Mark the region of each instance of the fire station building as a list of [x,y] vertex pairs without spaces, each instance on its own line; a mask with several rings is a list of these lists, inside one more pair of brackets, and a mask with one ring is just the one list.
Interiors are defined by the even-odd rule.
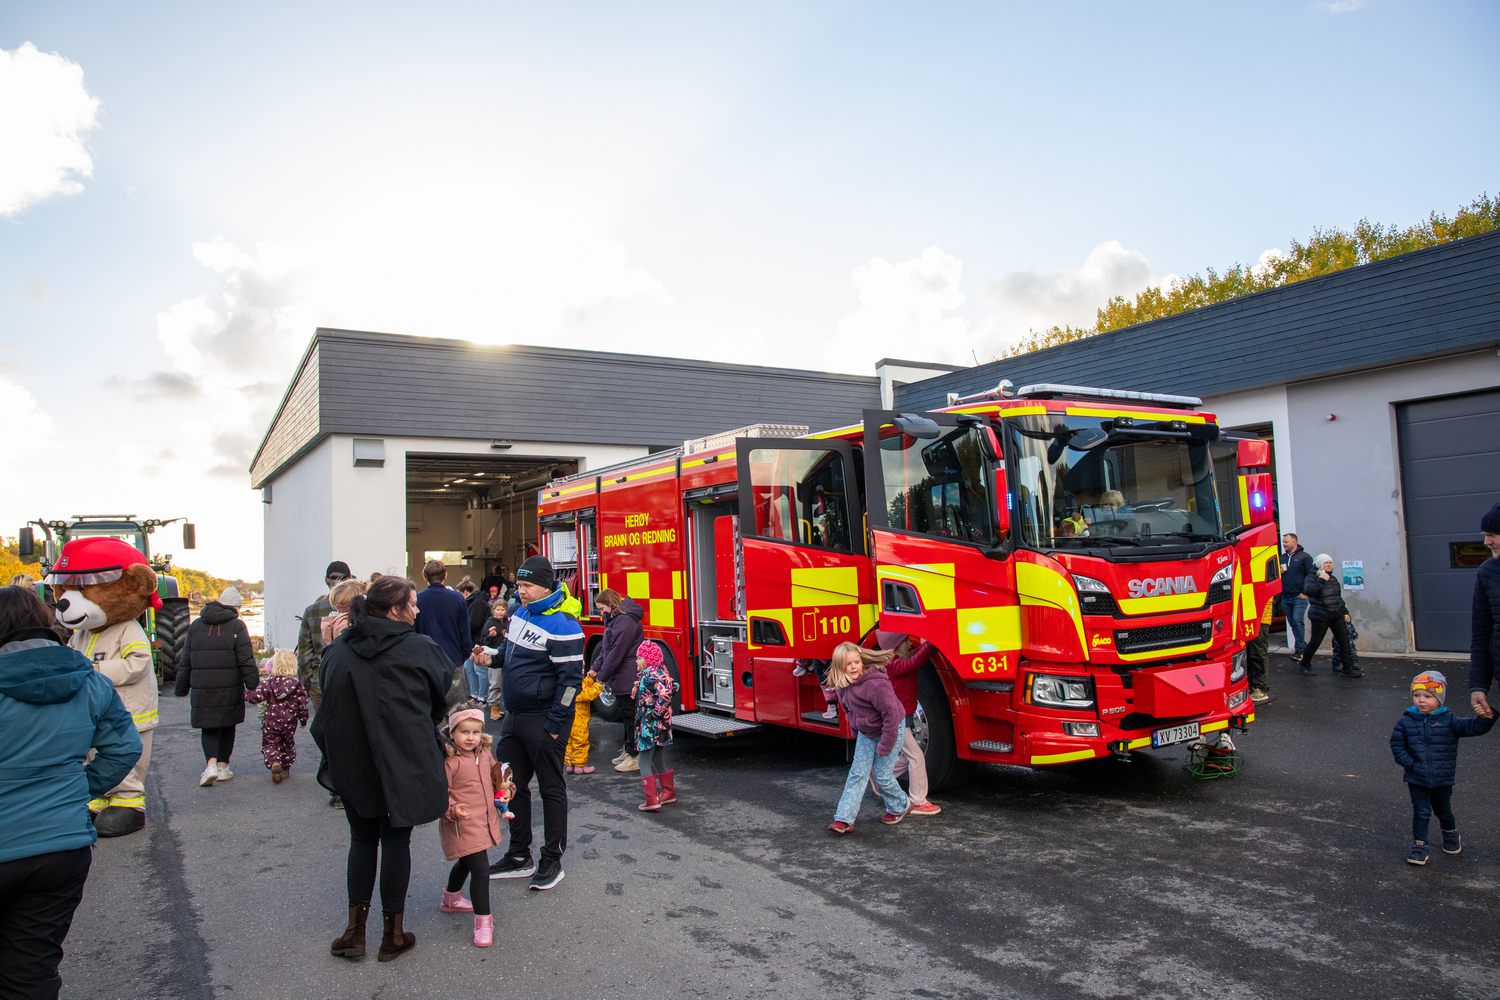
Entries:
[[527,346],[484,346],[463,341],[322,329],[316,332],[252,462],[251,476],[265,503],[266,636],[281,646],[295,642],[298,614],[320,594],[325,564],[341,558],[361,577],[376,571],[420,578],[421,563],[434,556],[451,565],[449,584],[468,574],[477,582],[495,566],[516,567],[537,543],[536,490],[553,477],[598,469],[752,423],[803,425],[813,432],[856,423],[865,408],[931,409],[1001,383],[1082,385],[1199,396],[1225,427],[1271,441],[1279,522],[1312,554],[1329,552],[1341,574],[1363,652],[1466,652],[1474,570],[1487,553],[1478,544],[1478,517],[1500,497],[1500,233],[1493,232],[1033,353],[969,368],[886,358],[865,376]]

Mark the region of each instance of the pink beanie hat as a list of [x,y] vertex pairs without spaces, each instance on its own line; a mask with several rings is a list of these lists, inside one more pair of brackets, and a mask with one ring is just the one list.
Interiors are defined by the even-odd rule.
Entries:
[[648,666],[658,666],[663,664],[664,659],[660,649],[654,642],[647,640],[641,643],[636,652],[638,658],[645,661]]
[[480,722],[482,727],[484,722],[484,715],[481,710],[469,708],[457,711],[448,716],[448,730],[451,735],[457,725],[464,721],[472,719]]

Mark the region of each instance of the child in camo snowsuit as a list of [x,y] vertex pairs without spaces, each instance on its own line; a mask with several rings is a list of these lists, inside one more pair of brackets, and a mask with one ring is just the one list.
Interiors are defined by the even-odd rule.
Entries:
[[262,750],[265,764],[271,771],[273,782],[279,784],[284,780],[296,758],[295,736],[299,724],[305,728],[309,719],[309,700],[307,692],[297,678],[297,661],[292,651],[277,649],[272,659],[272,676],[255,689],[246,692],[246,702],[264,704],[262,727]]

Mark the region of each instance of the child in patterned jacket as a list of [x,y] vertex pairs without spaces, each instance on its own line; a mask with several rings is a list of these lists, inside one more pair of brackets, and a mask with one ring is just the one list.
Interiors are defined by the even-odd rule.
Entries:
[[276,649],[271,662],[271,677],[252,690],[247,690],[244,697],[247,703],[262,704],[264,711],[262,718],[262,750],[265,765],[270,769],[273,782],[278,785],[285,779],[296,758],[295,736],[298,726],[306,727],[309,719],[309,701],[307,693],[297,677],[297,663],[295,655],[290,650]]

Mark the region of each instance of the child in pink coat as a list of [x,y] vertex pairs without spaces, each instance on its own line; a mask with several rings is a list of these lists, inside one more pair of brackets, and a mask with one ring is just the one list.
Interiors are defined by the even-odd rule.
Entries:
[[[444,912],[471,912],[474,916],[474,944],[479,947],[489,947],[493,941],[493,920],[490,907],[488,849],[500,844],[499,816],[493,806],[496,796],[491,769],[495,762],[489,749],[494,739],[484,731],[483,713],[477,709],[465,709],[454,712],[448,719],[449,745],[445,747],[445,764],[449,793],[449,809],[439,821],[439,833],[445,859],[455,861],[442,897],[440,909]],[[461,891],[466,878],[470,883],[471,900],[465,900]]]

